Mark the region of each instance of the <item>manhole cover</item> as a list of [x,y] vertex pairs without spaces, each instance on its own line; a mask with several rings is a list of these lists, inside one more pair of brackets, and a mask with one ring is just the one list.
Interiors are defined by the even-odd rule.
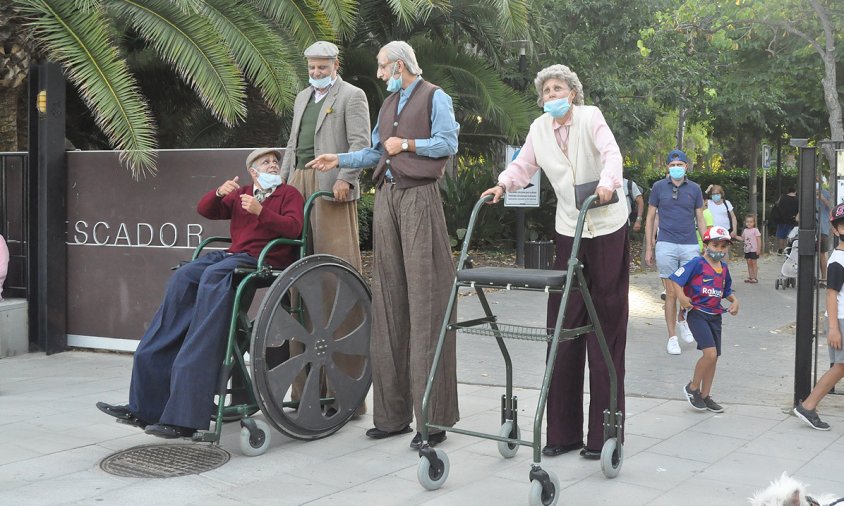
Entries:
[[230,454],[216,445],[200,444],[161,444],[140,446],[128,449],[109,456],[102,460],[100,464],[101,469],[110,474],[126,477],[139,478],[165,478],[199,474],[217,468],[229,461]]

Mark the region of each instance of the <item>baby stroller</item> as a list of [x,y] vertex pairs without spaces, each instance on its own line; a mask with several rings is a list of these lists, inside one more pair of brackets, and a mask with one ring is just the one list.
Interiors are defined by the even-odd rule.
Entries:
[[775,282],[775,289],[792,287],[796,287],[796,279],[798,271],[798,244],[800,242],[796,239],[798,234],[798,227],[795,226],[787,236],[788,246],[782,251],[785,259],[781,268],[781,276]]

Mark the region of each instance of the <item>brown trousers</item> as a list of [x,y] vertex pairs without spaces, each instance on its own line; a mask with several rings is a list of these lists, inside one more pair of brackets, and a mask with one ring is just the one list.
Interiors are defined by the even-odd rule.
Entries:
[[[357,213],[357,201],[341,202],[319,198],[315,202],[310,215],[311,234],[309,234],[310,250],[315,254],[330,254],[346,260],[359,272],[363,269],[359,245],[359,233]],[[319,190],[315,171],[311,169],[297,170],[291,174],[289,184],[298,189],[305,199]],[[361,358],[348,356],[336,355],[335,362],[341,371],[360,372],[364,364]],[[292,386],[292,399],[298,400],[304,387],[305,373],[298,375]],[[296,341],[290,341],[291,356],[304,352],[302,343]],[[366,413],[365,401],[357,410],[356,416]],[[339,337],[353,329],[340,327],[337,333]],[[321,396],[333,396],[332,392],[323,386]],[[323,293],[332,294],[337,287],[326,286]]]
[[[583,440],[583,392],[585,359],[588,355],[590,394],[588,433],[586,447],[595,451],[603,447],[603,411],[609,407],[610,388],[608,368],[593,332],[576,339],[559,343],[555,365],[547,401],[547,443],[553,445],[567,445]],[[584,265],[584,274],[617,375],[617,409],[624,413],[625,356],[628,316],[629,262],[628,227],[624,226],[610,234],[581,241],[579,257]],[[571,291],[566,309],[565,329],[588,324],[588,317],[583,299],[579,291]],[[557,234],[555,269],[565,270],[573,245],[573,238]],[[547,323],[550,328],[554,326],[558,315],[561,294],[552,294],[548,300]],[[623,442],[623,432],[618,437]]]
[[[411,423],[415,414],[418,423],[421,419],[421,405],[455,275],[455,270],[438,185],[434,183],[405,189],[386,183],[376,193],[373,230],[374,235],[373,330],[371,343],[374,395],[374,424],[383,431],[396,431]],[[429,403],[428,422],[450,426],[458,421],[455,332],[448,332]]]

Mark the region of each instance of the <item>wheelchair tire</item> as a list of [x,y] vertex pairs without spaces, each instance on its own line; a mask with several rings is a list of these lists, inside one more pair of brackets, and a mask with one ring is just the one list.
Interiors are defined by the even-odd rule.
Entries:
[[[302,440],[311,440],[325,437],[337,431],[349,420],[364,401],[371,385],[371,366],[369,355],[371,328],[371,295],[368,285],[354,268],[342,259],[329,255],[312,255],[293,263],[279,276],[268,290],[260,306],[252,333],[250,354],[251,358],[250,370],[256,399],[268,422],[285,435]],[[304,352],[289,357],[276,351],[296,341],[304,347]],[[340,356],[359,357],[359,367],[355,370],[334,360]],[[304,375],[304,381],[298,404],[292,401],[293,382]],[[322,398],[320,391],[326,385],[334,392],[333,398]]]

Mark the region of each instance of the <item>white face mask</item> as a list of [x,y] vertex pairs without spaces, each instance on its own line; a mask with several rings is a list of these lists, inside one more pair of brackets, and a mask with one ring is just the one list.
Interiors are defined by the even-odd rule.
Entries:
[[281,184],[281,176],[278,174],[274,174],[262,172],[257,172],[257,181],[261,188],[265,190],[269,190],[275,188]]

